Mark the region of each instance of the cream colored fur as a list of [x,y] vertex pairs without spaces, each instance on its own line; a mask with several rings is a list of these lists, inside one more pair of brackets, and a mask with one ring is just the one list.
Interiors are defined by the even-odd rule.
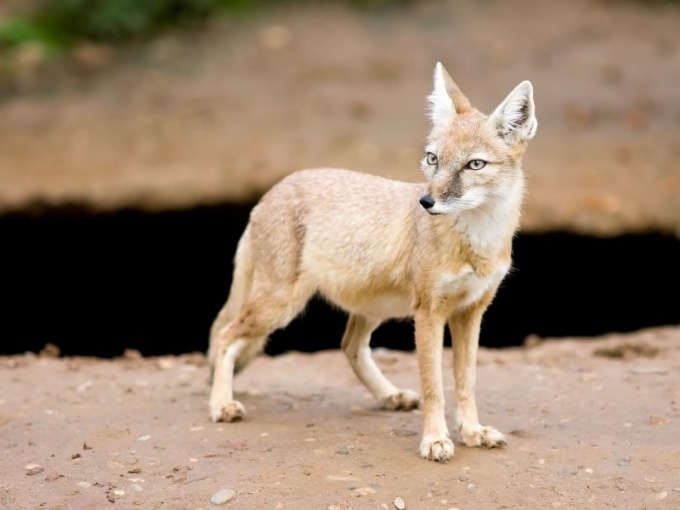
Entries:
[[537,127],[531,83],[520,83],[489,117],[475,110],[441,65],[437,64],[430,102],[432,126],[422,167],[428,182],[421,184],[399,182],[370,175],[335,169],[304,170],[288,176],[265,195],[253,211],[236,253],[234,277],[229,299],[212,325],[209,355],[214,374],[209,413],[214,421],[234,421],[243,418],[246,409],[233,398],[233,374],[261,351],[270,332],[287,325],[302,310],[313,295],[320,295],[350,314],[341,345],[355,374],[386,409],[411,410],[422,403],[415,391],[395,388],[373,361],[369,344],[372,331],[383,321],[397,317],[413,317],[421,383],[424,426],[419,452],[424,458],[446,463],[454,451],[445,418],[445,401],[442,377],[442,342],[445,324],[452,332],[457,411],[455,418],[461,441],[468,446],[504,447],[504,436],[497,429],[480,425],[475,400],[476,360],[481,318],[510,266],[512,240],[519,223],[524,186],[521,158]]

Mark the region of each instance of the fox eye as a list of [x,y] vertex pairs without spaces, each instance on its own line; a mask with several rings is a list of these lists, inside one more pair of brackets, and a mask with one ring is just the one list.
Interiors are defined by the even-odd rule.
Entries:
[[465,167],[466,169],[475,170],[479,170],[486,166],[487,162],[483,160],[477,159],[468,162]]
[[437,165],[438,163],[438,159],[436,155],[430,152],[428,152],[426,158],[426,163],[429,165]]

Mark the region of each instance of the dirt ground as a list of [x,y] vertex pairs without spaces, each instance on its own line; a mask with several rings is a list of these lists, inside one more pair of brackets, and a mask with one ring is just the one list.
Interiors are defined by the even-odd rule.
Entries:
[[[415,181],[427,124],[424,113],[434,62],[441,60],[474,103],[487,113],[523,78],[534,83],[540,129],[525,158],[529,185],[522,230],[529,232],[560,230],[600,234],[660,231],[680,236],[680,8],[660,2],[534,1],[460,2],[418,2],[404,10],[361,14],[335,6],[291,7],[252,17],[225,19],[207,25],[201,33],[167,36],[147,46],[117,53],[106,47],[87,45],[76,48],[66,64],[44,73],[29,50],[16,63],[16,75],[0,83],[0,213],[74,202],[103,211],[129,207],[156,210],[255,199],[285,174],[302,167],[339,166]],[[421,414],[379,411],[338,351],[260,358],[235,380],[238,397],[250,411],[242,424],[213,424],[207,419],[208,369],[203,354],[144,359],[133,353],[115,360],[26,356],[0,357],[0,508],[93,509],[108,508],[209,509],[213,495],[223,489],[235,491],[227,509],[394,509],[402,498],[407,509],[680,508],[680,327],[669,327],[593,340],[547,340],[529,348],[481,351],[477,396],[482,420],[509,434],[509,449],[486,451],[457,446],[456,459],[442,466],[418,457]],[[380,350],[377,360],[395,384],[419,388],[414,354]],[[452,395],[451,353],[445,358],[448,394]]]
[[[234,498],[224,506],[235,509],[394,509],[395,498],[401,498],[408,509],[568,509],[599,508],[645,509],[680,508],[680,327],[649,330],[595,340],[546,340],[533,347],[481,351],[477,396],[482,420],[508,433],[508,449],[484,450],[457,445],[455,459],[445,465],[422,460],[417,453],[422,414],[380,411],[338,351],[260,358],[235,380],[237,396],[248,408],[247,420],[233,424],[214,424],[208,420],[208,367],[202,354],[143,359],[133,354],[118,360],[83,358],[55,359],[31,355],[0,358],[0,508],[93,509],[105,508],[209,509],[211,499],[219,490],[234,490]],[[382,350],[376,356],[382,369],[398,386],[419,388],[414,354]],[[452,394],[452,361],[449,351],[445,357],[447,393]],[[452,423],[453,402],[448,403],[448,420]]]

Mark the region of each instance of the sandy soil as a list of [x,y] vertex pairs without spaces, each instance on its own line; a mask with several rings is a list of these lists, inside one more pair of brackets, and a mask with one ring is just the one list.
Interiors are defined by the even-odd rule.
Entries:
[[[226,507],[237,509],[393,509],[395,497],[403,498],[407,509],[679,508],[680,498],[680,327],[659,329],[589,341],[575,339],[542,342],[531,348],[481,351],[478,391],[481,418],[509,434],[509,447],[504,450],[470,449],[458,444],[455,459],[444,466],[423,460],[417,454],[421,421],[420,412],[399,413],[379,410],[338,351],[260,358],[236,379],[237,396],[250,410],[246,420],[235,424],[214,424],[207,419],[208,370],[201,354],[143,359],[133,355],[114,361],[88,358],[50,359],[31,355],[0,358],[0,508],[95,509],[103,508],[208,509],[212,495],[225,488],[236,492]],[[415,357],[411,353],[380,351],[376,356],[387,375],[399,386],[419,388]],[[451,355],[445,357],[447,392],[452,392]]]
[[337,166],[419,181],[418,164],[427,127],[424,111],[435,61],[441,60],[476,106],[490,112],[520,80],[531,79],[535,85],[539,131],[526,156],[529,190],[523,228],[527,231],[561,229],[603,234],[655,230],[680,233],[680,149],[677,143],[680,121],[680,7],[660,2],[549,1],[515,0],[511,2],[458,0],[450,2],[417,2],[408,9],[363,13],[326,5],[273,9],[259,16],[217,20],[199,33],[166,37],[148,46],[115,54],[105,47],[81,46],[56,73],[40,73],[30,50],[17,61],[13,80],[6,79],[0,99],[0,211],[17,210],[32,204],[86,203],[96,209],[114,209],[125,206],[160,209],[231,200],[244,201],[256,198],[283,176],[302,167]]

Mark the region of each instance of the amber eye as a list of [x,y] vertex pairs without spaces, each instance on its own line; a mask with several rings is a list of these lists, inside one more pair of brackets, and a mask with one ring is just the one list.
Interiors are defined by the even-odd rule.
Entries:
[[437,165],[438,163],[438,159],[436,155],[430,152],[428,152],[426,158],[426,163],[429,165]]
[[479,170],[483,168],[487,163],[484,161],[479,159],[475,159],[468,162],[465,167],[466,169],[475,170]]

